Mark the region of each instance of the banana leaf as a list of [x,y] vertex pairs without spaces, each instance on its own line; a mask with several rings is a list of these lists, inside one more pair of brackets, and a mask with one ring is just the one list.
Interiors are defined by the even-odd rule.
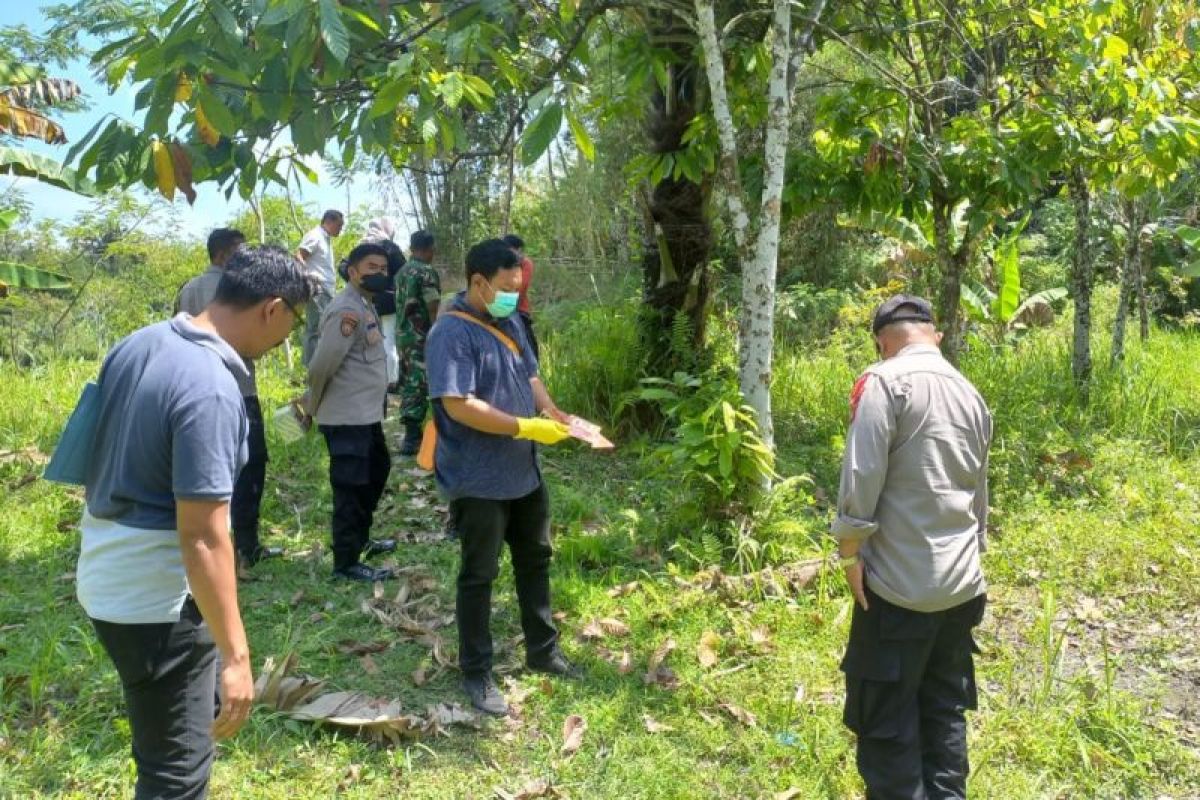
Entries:
[[71,286],[70,279],[66,276],[19,264],[0,261],[0,285],[12,288],[20,288],[47,291],[58,291],[69,290]]
[[32,178],[43,183],[87,196],[95,196],[96,190],[92,182],[70,169],[55,161],[22,148],[0,146],[0,174],[9,174]]

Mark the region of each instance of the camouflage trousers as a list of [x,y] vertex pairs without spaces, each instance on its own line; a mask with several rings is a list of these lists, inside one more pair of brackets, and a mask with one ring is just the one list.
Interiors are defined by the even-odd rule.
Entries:
[[399,393],[400,397],[400,419],[405,424],[420,424],[425,420],[428,403],[428,388],[423,346],[412,346],[402,342],[399,349],[400,367]]

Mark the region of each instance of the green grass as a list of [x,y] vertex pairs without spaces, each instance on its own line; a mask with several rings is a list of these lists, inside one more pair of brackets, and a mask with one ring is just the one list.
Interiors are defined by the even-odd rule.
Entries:
[[[678,584],[696,567],[678,551],[654,549],[652,514],[689,488],[651,477],[635,443],[606,456],[561,446],[546,453],[558,548],[553,584],[567,649],[589,670],[584,681],[548,683],[514,672],[515,681],[530,692],[520,721],[387,748],[262,711],[220,752],[213,779],[213,797],[485,797],[548,777],[569,796],[602,798],[767,797],[793,787],[801,798],[860,797],[851,736],[840,723],[841,677],[837,669],[847,630],[850,606],[838,575],[822,574],[806,592],[780,599],[754,589],[707,593]],[[1197,631],[1200,577],[1194,421],[1200,418],[1200,339],[1158,331],[1146,346],[1135,344],[1123,372],[1109,370],[1101,351],[1092,402],[1084,406],[1069,389],[1064,326],[998,352],[977,346],[963,363],[994,409],[998,428],[992,470],[995,529],[986,559],[991,605],[980,635],[981,709],[971,717],[972,796],[984,798],[1192,798],[1200,796]],[[36,453],[0,459],[0,797],[127,797],[132,773],[118,682],[72,594],[80,495],[27,477],[39,471]],[[369,590],[330,582],[327,531],[330,502],[322,443],[314,436],[292,446],[273,441],[263,538],[290,550],[286,560],[262,564],[240,592],[255,661],[295,650],[303,672],[328,679],[333,687],[399,697],[416,711],[436,701],[461,701],[452,672],[417,688],[410,673],[429,660],[427,648],[394,637],[359,609]],[[848,386],[868,358],[865,336],[838,331],[822,346],[781,341],[775,390],[782,472],[813,474],[818,506],[796,510],[787,559],[816,555],[836,481]],[[0,453],[33,446],[45,453],[94,364],[59,363],[35,372],[0,366]],[[423,564],[439,578],[438,596],[450,608],[456,551],[433,537],[441,523],[429,481],[406,473],[411,464],[398,459],[378,533],[415,534],[420,541],[401,546],[397,564]],[[566,336],[548,336],[551,387],[562,397],[586,399],[588,386],[570,382],[605,321],[594,315]],[[520,662],[518,611],[506,567],[497,596],[494,626],[502,666]],[[641,676],[650,653],[669,636],[679,644],[667,661],[681,679],[674,691],[644,685]],[[267,408],[290,395],[296,376],[274,355],[261,372]],[[586,621],[607,615],[626,620],[633,633],[592,644],[576,638]],[[572,757],[560,755],[562,720],[572,713],[588,720],[582,749]],[[336,645],[350,639],[392,644],[373,656],[374,673]],[[721,635],[720,663],[707,671],[698,665],[696,646],[706,630]],[[615,392],[626,381],[619,356],[590,367]],[[727,701],[756,714],[756,727],[741,725],[718,708]],[[601,650],[630,651],[635,669],[624,676]],[[615,599],[607,589],[635,579],[641,590]],[[674,730],[649,734],[645,715]]]

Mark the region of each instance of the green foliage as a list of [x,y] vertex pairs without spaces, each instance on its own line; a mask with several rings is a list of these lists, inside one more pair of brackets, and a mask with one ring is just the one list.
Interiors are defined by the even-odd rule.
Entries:
[[668,441],[654,449],[653,456],[661,477],[691,488],[690,496],[675,504],[668,527],[682,531],[721,530],[721,523],[747,514],[760,498],[762,486],[775,477],[774,454],[762,443],[753,411],[741,402],[735,376],[729,370],[717,367],[698,377],[679,372],[672,379],[642,378],[640,388],[631,393],[626,402],[651,402],[661,409],[669,430]]
[[7,174],[30,178],[45,184],[84,195],[94,194],[94,188],[91,182],[74,171],[51,159],[22,148],[7,146],[0,146],[0,170]]
[[[147,159],[154,138],[185,143],[196,182],[212,181],[247,198],[261,185],[286,185],[301,155],[323,155],[332,141],[343,164],[360,156],[396,164],[460,155],[486,147],[505,150],[523,121],[522,156],[530,164],[543,154],[558,132],[566,105],[585,103],[584,71],[569,55],[587,56],[580,44],[606,5],[590,3],[568,16],[523,13],[513,3],[461,4],[445,8],[415,4],[350,4],[324,0],[313,3],[288,0],[268,5],[260,0],[180,1],[164,9],[145,5],[96,8],[88,2],[55,9],[60,29],[94,33],[105,41],[92,60],[114,91],[128,79],[140,85],[136,106],[147,114],[138,128],[118,120],[103,121],[80,154],[80,172],[95,170],[99,186],[153,185]],[[495,140],[481,141],[488,118],[502,124]],[[282,128],[290,131],[291,147],[272,146]],[[577,119],[571,126],[585,151],[587,138]],[[125,156],[116,162],[99,156],[111,150]]]
[[636,302],[624,298],[610,305],[585,307],[569,320],[555,324],[542,315],[543,324],[539,324],[538,335],[547,345],[541,364],[543,375],[557,402],[563,408],[609,427],[619,423],[621,402],[628,392],[636,387],[644,357],[641,353],[636,322],[638,311]]

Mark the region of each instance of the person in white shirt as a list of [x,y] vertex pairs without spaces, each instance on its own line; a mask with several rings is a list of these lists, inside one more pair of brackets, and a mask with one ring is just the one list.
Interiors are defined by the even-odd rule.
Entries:
[[308,303],[303,348],[303,363],[307,367],[315,350],[319,332],[319,321],[324,310],[332,300],[336,289],[335,262],[331,239],[340,235],[345,221],[342,212],[330,209],[324,212],[321,223],[305,235],[298,248],[297,257],[304,265],[307,273],[313,278],[318,290]]

